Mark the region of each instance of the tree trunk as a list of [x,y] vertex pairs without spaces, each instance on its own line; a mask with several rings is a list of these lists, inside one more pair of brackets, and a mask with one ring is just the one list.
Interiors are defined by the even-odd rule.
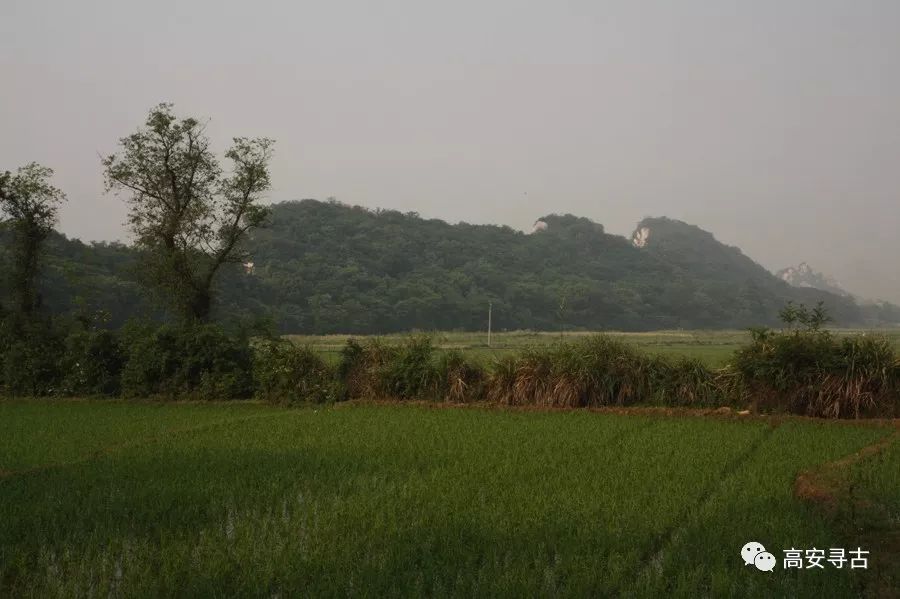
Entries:
[[193,291],[185,307],[189,321],[204,323],[209,322],[211,310],[211,294],[208,289],[198,289]]

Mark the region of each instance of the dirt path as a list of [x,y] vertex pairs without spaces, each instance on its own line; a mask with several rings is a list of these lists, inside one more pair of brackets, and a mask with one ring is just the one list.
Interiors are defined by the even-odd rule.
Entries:
[[888,517],[889,509],[870,497],[863,498],[855,494],[854,482],[849,474],[853,466],[876,456],[895,443],[900,443],[900,424],[895,423],[896,430],[875,443],[840,459],[800,473],[794,482],[794,493],[797,498],[814,506],[856,547],[860,547],[871,552],[865,587],[861,590],[867,597],[900,597],[900,523]]

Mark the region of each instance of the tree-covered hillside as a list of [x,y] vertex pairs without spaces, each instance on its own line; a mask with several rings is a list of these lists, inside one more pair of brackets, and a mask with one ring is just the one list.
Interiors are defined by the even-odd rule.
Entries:
[[[104,320],[107,325],[115,327],[132,318],[149,316],[162,319],[163,314],[139,283],[136,251],[120,243],[85,243],[67,238],[59,233],[54,233],[49,237],[39,277],[40,302],[53,313],[94,318],[99,311],[105,313]],[[0,223],[0,280],[6,283],[12,260],[10,249],[11,235],[4,225]],[[8,304],[9,287],[4,284],[0,289],[0,305]]]
[[[668,219],[647,219],[638,225],[650,231],[641,243],[604,232],[602,225],[572,215],[543,217],[546,228],[530,235],[503,226],[455,224],[392,211],[372,210],[335,203],[307,200],[273,205],[269,227],[255,231],[248,244],[253,268],[232,264],[220,282],[216,314],[246,320],[268,319],[282,332],[333,333],[379,333],[414,330],[474,330],[486,327],[488,304],[492,302],[494,329],[536,329],[649,330],[667,328],[736,328],[771,323],[786,301],[825,302],[838,323],[850,325],[876,324],[875,319],[900,320],[896,307],[860,308],[850,299],[817,290],[790,287],[735,249],[717,242],[712,235],[696,227]],[[56,312],[86,307],[109,311],[115,324],[141,312],[150,300],[137,284],[135,251],[117,244],[87,245],[56,236],[51,243],[48,274],[44,282],[46,303]]]
[[251,244],[254,284],[243,286],[248,298],[231,297],[234,308],[249,300],[272,309],[283,330],[317,332],[378,332],[417,329],[484,329],[488,302],[492,302],[495,328],[555,330],[561,328],[648,330],[664,328],[717,328],[772,324],[779,308],[792,299],[809,303],[824,300],[840,323],[862,323],[867,318],[852,301],[819,291],[794,289],[733,248],[718,243],[708,232],[670,219],[651,219],[641,224],[654,230],[649,242],[643,249],[623,237],[606,234],[600,224],[570,215],[542,217],[546,229],[528,235],[507,227],[448,223],[406,214],[308,200],[275,205],[271,226],[256,233]]

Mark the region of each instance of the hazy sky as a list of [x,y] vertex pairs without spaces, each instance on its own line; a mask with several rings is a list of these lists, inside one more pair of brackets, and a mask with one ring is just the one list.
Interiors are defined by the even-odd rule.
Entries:
[[32,159],[53,167],[70,201],[62,213],[61,230],[84,240],[125,238],[123,201],[104,194],[98,155],[115,151],[117,139],[139,127],[151,105],[173,101],[179,114],[210,117],[209,132],[222,149],[236,134],[277,138],[271,200],[335,197],[349,203],[411,211],[456,222],[501,223],[528,230],[537,216],[567,211],[602,222],[611,233],[629,234],[641,217],[665,215],[698,224],[772,270],[804,260],[836,277],[853,292],[900,301],[900,8],[898,0],[714,0],[542,2],[470,1],[252,1],[0,0],[0,168],[10,170]]

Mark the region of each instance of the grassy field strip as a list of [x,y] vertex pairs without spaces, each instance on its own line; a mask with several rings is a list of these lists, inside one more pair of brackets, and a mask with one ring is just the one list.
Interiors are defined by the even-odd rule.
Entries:
[[[181,418],[173,422],[164,422],[160,427],[161,406],[143,405],[130,406],[122,402],[105,402],[99,406],[82,402],[43,402],[31,400],[27,402],[0,402],[0,414],[5,415],[11,407],[22,408],[26,412],[25,419],[20,419],[21,414],[17,413],[15,418],[1,418],[0,428],[5,434],[6,442],[0,441],[0,476],[23,474],[52,467],[61,467],[92,459],[101,455],[137,445],[158,441],[164,436],[188,433],[233,422],[238,422],[253,418],[274,416],[281,412],[266,407],[259,413],[248,416],[235,416],[222,419],[221,414],[228,411],[239,414],[248,410],[218,410],[209,406],[177,406],[189,413],[178,416],[187,416],[186,422],[200,420],[202,424],[181,425]],[[93,407],[102,416],[91,420],[92,432],[104,433],[87,442],[84,438],[67,438],[64,433],[72,430],[74,422],[67,418],[78,417],[78,412]],[[47,420],[43,428],[31,431],[27,441],[27,451],[38,453],[37,462],[23,459],[22,453],[26,448],[10,445],[16,439],[14,429],[25,424],[29,416],[34,417],[35,413]],[[122,410],[124,405],[136,412],[123,429],[108,428],[109,420],[103,417],[104,408],[117,412]],[[62,459],[57,455],[47,454],[41,450],[54,448],[66,451],[66,458]],[[83,452],[71,458],[70,445],[74,442],[81,444],[79,448]],[[214,416],[220,419],[208,421],[206,419]],[[153,423],[158,426],[140,426]],[[142,413],[141,408],[148,409]]]
[[886,428],[845,428],[839,436],[824,435],[824,426],[788,421],[774,430],[765,443],[692,514],[662,557],[659,575],[636,580],[629,593],[645,596],[673,593],[677,595],[691,594],[698,585],[709,586],[711,596],[783,596],[788,588],[804,588],[803,596],[849,596],[858,594],[863,576],[859,571],[839,570],[811,571],[779,571],[777,576],[762,576],[754,568],[746,567],[735,573],[734,556],[742,545],[751,540],[759,541],[780,560],[783,549],[848,547],[848,540],[816,511],[793,495],[793,481],[803,469],[847,455],[877,441],[890,431]]
[[192,427],[171,429],[165,432],[91,450],[91,452],[67,461],[50,463],[21,470],[0,470],[0,478],[6,477],[31,475],[56,468],[63,468],[92,461],[123,450],[160,442],[171,437],[177,437],[181,435],[188,435],[227,425],[238,424],[260,418],[271,418],[277,415],[269,414],[260,414],[252,416],[226,419],[202,424]]
[[[496,418],[473,412],[460,422],[452,411],[411,410],[414,423],[399,408],[388,412],[401,420],[403,436],[391,437],[391,423],[369,409],[354,410],[353,418],[333,420],[335,412],[299,412],[306,433],[316,436],[325,422],[328,434],[316,440],[314,452],[295,452],[307,443],[297,429],[279,420],[229,426],[154,445],[155,458],[151,464],[141,457],[145,448],[136,448],[68,473],[63,479],[92,480],[82,506],[72,506],[82,521],[100,521],[118,529],[108,510],[97,512],[109,487],[149,480],[168,480],[167,488],[130,490],[143,500],[132,502],[151,514],[131,515],[131,523],[145,532],[127,543],[130,548],[141,547],[144,558],[154,563],[157,552],[142,539],[167,519],[177,531],[200,525],[200,536],[177,534],[159,548],[159,555],[181,555],[196,543],[224,559],[207,541],[237,550],[236,563],[259,561],[252,549],[259,541],[253,528],[265,522],[275,546],[290,545],[291,529],[270,515],[289,497],[302,496],[313,502],[315,517],[307,520],[304,538],[316,548],[309,569],[339,568],[351,574],[347,580],[375,578],[382,584],[395,579],[425,591],[434,581],[416,579],[416,572],[444,571],[448,555],[471,561],[463,547],[477,547],[471,567],[484,574],[475,578],[487,585],[510,566],[522,576],[536,563],[546,564],[540,574],[583,590],[611,591],[625,582],[659,533],[671,527],[680,512],[697,500],[697,493],[717,475],[726,457],[745,446],[745,427],[738,427],[733,451],[700,421],[614,417],[595,422],[559,415],[498,416],[505,433],[498,447]],[[608,435],[557,439],[535,434],[534,420],[607,427]],[[601,580],[578,560],[571,564],[573,546],[610,567]],[[711,462],[698,484],[668,474],[682,469],[689,464]],[[371,549],[384,558],[399,551],[379,568],[394,572],[390,578],[375,575],[366,556]],[[668,441],[684,437],[698,441],[673,455]],[[409,447],[409,426],[424,427],[428,434]],[[84,580],[86,564],[70,564],[72,580]],[[172,506],[172,493],[180,499],[178,513],[157,512],[156,506]],[[386,434],[393,441],[373,453],[370,441]],[[648,458],[655,486],[643,485]],[[504,584],[518,584],[519,577],[509,573],[498,578]],[[99,480],[90,474],[98,468],[113,468]],[[69,529],[68,517],[49,527]],[[67,546],[82,545],[76,539],[90,531],[84,528]],[[521,580],[544,584],[531,573]],[[467,445],[474,460],[460,458]],[[713,437],[717,456],[708,455]],[[228,534],[244,541],[235,546]],[[262,486],[267,492],[252,501]],[[601,488],[586,482],[603,480]],[[333,539],[346,539],[335,548]]]
[[715,494],[716,490],[730,478],[736,475],[741,467],[758,449],[771,436],[777,425],[773,425],[762,429],[757,437],[751,440],[743,451],[726,464],[720,473],[718,478],[712,481],[703,491],[697,503],[689,506],[679,517],[675,526],[667,531],[657,539],[651,554],[646,556],[642,561],[643,565],[636,574],[635,580],[644,582],[653,577],[657,577],[662,574],[663,557],[678,542],[679,534],[683,534],[693,514],[695,514],[711,501]]
[[[334,409],[260,410],[274,417],[246,417],[122,448],[94,459],[0,482],[0,595],[45,597],[97,595],[168,596],[175,594],[199,596],[614,596],[836,596],[856,589],[848,572],[830,571],[819,577],[780,572],[768,577],[742,568],[736,553],[751,537],[774,549],[842,542],[819,516],[792,496],[792,482],[798,471],[859,449],[883,436],[883,429],[787,419],[774,430],[768,421],[537,411],[455,409],[357,404]],[[21,440],[42,427],[41,419],[24,419],[12,430]],[[59,453],[36,448],[16,459],[32,461]],[[72,427],[83,426],[84,442],[91,443],[91,421],[77,418]],[[129,411],[113,409],[118,419],[129,422]],[[206,407],[211,413],[228,408],[221,404]],[[76,430],[62,444],[71,449]],[[646,564],[658,555],[658,568]]]

